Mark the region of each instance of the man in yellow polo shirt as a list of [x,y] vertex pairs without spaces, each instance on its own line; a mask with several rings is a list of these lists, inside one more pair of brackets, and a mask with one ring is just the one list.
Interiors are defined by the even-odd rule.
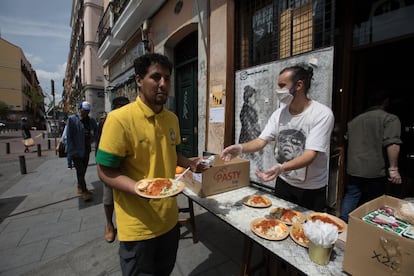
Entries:
[[114,202],[120,247],[119,251],[122,275],[170,275],[174,267],[179,240],[178,211],[176,197],[170,197],[159,199],[149,199],[138,196],[135,191],[135,182],[145,178],[174,178],[176,166],[190,167],[193,171],[201,171],[208,168],[200,163],[198,159],[191,161],[176,151],[176,146],[181,142],[178,119],[176,115],[164,108],[171,88],[170,78],[172,69],[172,65],[168,58],[160,54],[150,53],[137,58],[134,62],[136,81],[140,93],[136,101],[109,113],[104,126],[96,158],[98,174],[101,180],[113,189]]

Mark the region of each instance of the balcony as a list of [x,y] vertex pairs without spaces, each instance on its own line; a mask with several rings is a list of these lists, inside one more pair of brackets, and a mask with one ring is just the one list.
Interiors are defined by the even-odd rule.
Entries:
[[112,58],[119,48],[123,46],[126,41],[131,37],[142,24],[144,20],[150,18],[161,6],[166,0],[114,0],[108,7],[103,16],[99,25],[99,39],[100,44],[98,52],[98,56],[105,65],[110,58]]
[[102,17],[98,26],[98,40],[99,46],[100,48],[107,36],[111,34],[111,23],[110,25],[111,13],[112,7],[114,2],[110,2]]

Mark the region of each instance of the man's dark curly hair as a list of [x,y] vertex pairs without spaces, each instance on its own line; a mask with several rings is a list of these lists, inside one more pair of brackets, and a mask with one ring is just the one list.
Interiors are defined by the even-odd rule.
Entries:
[[149,53],[139,57],[134,60],[134,64],[135,74],[141,77],[142,79],[147,74],[148,70],[149,67],[153,64],[157,64],[161,65],[161,66],[169,69],[170,73],[172,72],[172,64],[169,59],[165,56],[157,53]]
[[123,96],[119,96],[119,97],[114,98],[112,102],[112,109],[115,109],[123,106],[129,103],[130,102],[128,98]]
[[305,93],[307,93],[311,86],[311,83],[313,75],[313,68],[309,66],[305,66],[304,64],[300,64],[293,66],[284,68],[280,73],[279,75],[283,74],[285,72],[292,72],[291,79],[293,83],[295,83],[299,80],[302,80],[304,84],[306,90]]

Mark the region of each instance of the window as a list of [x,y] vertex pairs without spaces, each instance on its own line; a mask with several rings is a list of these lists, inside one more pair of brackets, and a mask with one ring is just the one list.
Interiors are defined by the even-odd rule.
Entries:
[[311,51],[317,49],[333,45],[334,0],[242,0],[236,2],[236,69],[241,69]]
[[354,15],[353,38],[353,46],[360,46],[395,38],[413,34],[414,32],[413,26],[414,22],[414,0],[372,0],[370,1],[354,1],[354,10],[357,11]]

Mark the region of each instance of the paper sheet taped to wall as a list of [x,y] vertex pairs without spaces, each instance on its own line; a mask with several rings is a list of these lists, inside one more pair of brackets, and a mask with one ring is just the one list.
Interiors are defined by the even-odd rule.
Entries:
[[209,111],[209,122],[211,123],[215,123],[220,122],[218,123],[224,122],[224,107],[211,107]]

